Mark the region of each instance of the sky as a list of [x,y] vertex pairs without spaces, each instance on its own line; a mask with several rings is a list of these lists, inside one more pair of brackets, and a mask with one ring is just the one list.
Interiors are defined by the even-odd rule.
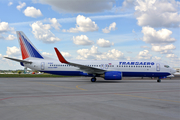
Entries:
[[4,56],[13,57],[18,59],[22,59],[19,44],[16,35],[16,31],[23,31],[40,52],[43,55],[57,59],[54,47],[58,48],[67,60],[141,60],[158,61],[166,63],[172,67],[180,67],[180,0],[1,0],[0,3],[0,70],[7,70],[24,69],[19,63],[5,59]]

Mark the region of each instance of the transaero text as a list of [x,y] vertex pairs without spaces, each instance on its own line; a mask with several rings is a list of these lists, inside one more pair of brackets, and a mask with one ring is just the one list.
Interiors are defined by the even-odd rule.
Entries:
[[119,65],[154,65],[154,62],[119,62]]

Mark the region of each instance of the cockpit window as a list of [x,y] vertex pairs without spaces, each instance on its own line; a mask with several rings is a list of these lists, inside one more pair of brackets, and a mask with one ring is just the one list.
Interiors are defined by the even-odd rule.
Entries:
[[164,65],[164,67],[169,68],[169,66],[168,65]]

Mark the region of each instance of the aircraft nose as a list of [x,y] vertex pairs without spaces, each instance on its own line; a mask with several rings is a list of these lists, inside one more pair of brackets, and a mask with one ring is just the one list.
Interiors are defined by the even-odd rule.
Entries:
[[172,74],[176,72],[176,70],[174,69],[170,70],[172,71]]

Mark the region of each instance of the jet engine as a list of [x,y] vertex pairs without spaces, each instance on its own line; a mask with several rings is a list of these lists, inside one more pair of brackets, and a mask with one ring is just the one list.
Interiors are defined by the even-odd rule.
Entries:
[[106,72],[102,75],[100,76],[102,77],[106,80],[121,80],[122,78],[122,72],[118,71],[110,71]]

